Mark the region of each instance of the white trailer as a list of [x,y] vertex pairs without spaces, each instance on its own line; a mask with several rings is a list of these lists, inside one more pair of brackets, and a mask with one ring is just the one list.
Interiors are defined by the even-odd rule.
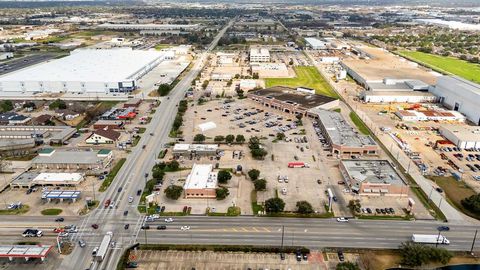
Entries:
[[96,253],[92,254],[94,258],[94,260],[99,261],[103,261],[110,245],[111,239],[112,241],[113,233],[111,232],[107,232],[105,236],[104,236],[100,245]]
[[417,234],[413,234],[412,237],[412,241],[416,243],[436,244],[443,244],[447,245],[451,243],[450,242],[445,236],[441,235],[433,235]]

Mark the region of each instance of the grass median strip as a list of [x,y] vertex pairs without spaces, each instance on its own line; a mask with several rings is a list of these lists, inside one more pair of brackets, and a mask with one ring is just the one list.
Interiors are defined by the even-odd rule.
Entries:
[[107,189],[110,185],[125,162],[126,160],[126,158],[121,158],[123,159],[120,159],[110,172],[102,183],[99,189],[100,192],[103,192],[107,190]]
[[349,115],[352,121],[356,126],[361,133],[365,135],[371,135],[371,133],[367,126],[365,124],[356,113],[352,111]]
[[41,214],[44,215],[58,215],[62,213],[63,211],[62,209],[52,208],[50,209],[45,209],[41,211]]
[[0,210],[0,215],[20,215],[28,212],[30,208],[28,205],[22,204],[21,208],[13,209],[4,209]]

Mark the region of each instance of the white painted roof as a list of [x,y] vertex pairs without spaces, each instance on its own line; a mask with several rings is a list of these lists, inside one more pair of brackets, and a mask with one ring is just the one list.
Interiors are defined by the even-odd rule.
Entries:
[[217,173],[212,171],[214,166],[210,164],[194,164],[191,171],[186,180],[185,184],[184,189],[200,189],[207,188],[211,189],[216,188],[217,184]]
[[5,81],[41,81],[45,82],[50,81],[56,81],[93,82],[112,82],[131,81],[136,78],[129,78],[134,75],[146,66],[164,56],[165,52],[155,51],[149,51],[133,50],[129,48],[122,48],[120,49],[97,50],[89,49],[81,49],[73,51],[69,56],[44,63],[23,69],[17,72],[10,73],[4,76],[0,77],[0,82]]
[[34,183],[35,181],[50,182],[79,182],[83,180],[83,174],[79,173],[40,173],[38,176],[33,179]]

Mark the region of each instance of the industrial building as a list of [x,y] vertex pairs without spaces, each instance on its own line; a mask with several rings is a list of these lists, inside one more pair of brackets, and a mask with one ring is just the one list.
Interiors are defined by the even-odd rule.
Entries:
[[97,171],[105,169],[111,162],[113,158],[113,151],[104,149],[97,151],[87,151],[76,149],[66,150],[49,148],[39,149],[38,156],[33,159],[31,165],[33,169],[50,170],[90,170]]
[[458,148],[463,149],[480,149],[480,127],[475,126],[459,125],[444,125],[439,128],[439,133],[458,147]]
[[371,81],[367,82],[366,89],[370,91],[378,91],[399,92],[422,91],[428,91],[429,85],[420,80],[400,79],[384,78],[381,82]]
[[327,49],[327,42],[319,40],[320,39],[314,38],[305,38],[306,43],[308,47],[314,50],[320,50]]
[[443,76],[438,78],[436,86],[430,88],[430,92],[437,96],[440,99],[438,101],[450,109],[460,112],[465,115],[468,119],[476,125],[480,125],[480,85],[456,76]]
[[318,122],[320,130],[325,137],[331,148],[331,153],[339,155],[376,155],[380,149],[371,136],[360,134],[358,130],[350,125],[343,117],[340,113],[332,111],[318,109],[314,111],[316,116],[315,118],[319,120]]
[[337,107],[339,103],[338,99],[322,95],[313,94],[307,94],[292,88],[286,87],[277,86],[269,88],[252,91],[247,94],[247,98],[259,103],[264,106],[279,110],[286,113],[294,114],[311,115],[310,111],[313,109],[323,109],[328,110]]
[[200,24],[124,24],[108,23],[104,23],[106,24],[101,24],[96,27],[98,28],[108,30],[131,30],[129,31],[136,30],[155,30],[159,31],[172,30],[180,30],[187,31],[196,30],[200,28]]
[[393,103],[391,102],[398,103],[434,103],[438,101],[438,97],[429,92],[417,91],[409,91],[411,92],[401,91],[392,92],[388,91],[361,91],[360,97],[364,102],[371,103]]
[[403,121],[438,121],[459,122],[463,122],[466,120],[465,116],[460,113],[455,111],[435,110],[399,110],[394,113]]
[[0,114],[0,125],[23,125],[27,123],[31,120],[31,118],[14,112],[6,112]]
[[249,56],[250,62],[255,63],[270,62],[270,54],[268,49],[264,48],[250,48],[250,54]]
[[217,178],[217,172],[213,172],[213,165],[209,164],[194,164],[190,173],[187,177],[184,187],[185,193],[185,198],[216,198]]
[[29,171],[27,171],[14,178],[10,185],[11,187],[26,188],[30,188],[36,186],[75,186],[81,183],[85,179],[83,173],[44,173]]
[[386,160],[342,160],[339,167],[342,175],[345,181],[353,192],[365,196],[391,196],[408,197],[409,187],[398,174],[390,163]]
[[19,140],[32,139],[36,139],[39,141],[43,141],[43,143],[61,144],[66,141],[70,138],[75,134],[77,130],[69,126],[0,126],[0,139],[12,139]]
[[199,156],[213,156],[217,154],[219,150],[219,148],[217,144],[175,144],[173,148],[173,155],[176,156],[188,156],[192,155]]
[[130,48],[122,48],[120,49],[99,50],[87,49],[79,49],[72,51],[69,56],[29,67],[0,77],[0,92],[37,93],[93,93],[104,94],[121,92],[123,93],[130,92],[136,89],[138,80],[164,60],[165,52],[133,50]]

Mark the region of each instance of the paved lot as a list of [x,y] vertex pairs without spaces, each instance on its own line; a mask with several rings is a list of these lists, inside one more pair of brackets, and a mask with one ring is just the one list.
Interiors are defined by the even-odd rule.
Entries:
[[308,261],[297,262],[293,254],[287,254],[285,260],[281,261],[278,254],[250,253],[236,253],[214,252],[192,252],[170,251],[155,251],[144,250],[136,252],[136,256],[139,264],[138,270],[157,270],[168,269],[168,270],[193,269],[200,270],[251,269],[327,269],[326,265],[323,261],[323,256],[319,253],[312,254],[313,258]]

